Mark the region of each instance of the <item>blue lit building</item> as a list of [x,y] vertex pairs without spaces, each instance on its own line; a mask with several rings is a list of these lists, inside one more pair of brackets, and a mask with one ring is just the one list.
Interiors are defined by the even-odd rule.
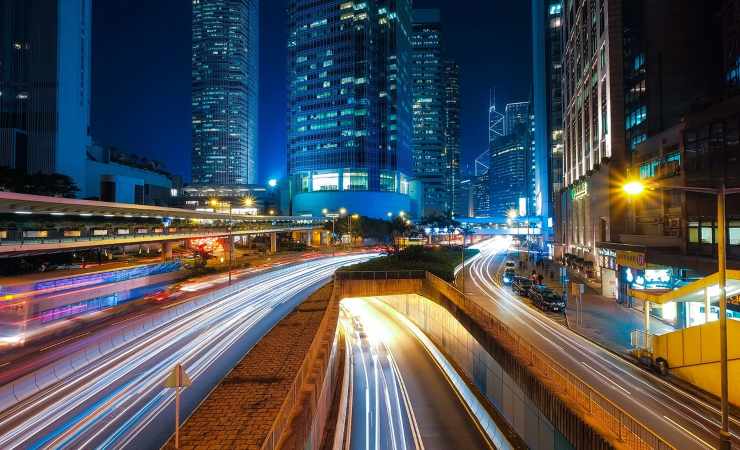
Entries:
[[289,111],[288,116],[288,171],[290,179],[293,214],[321,215],[323,209],[334,211],[344,207],[350,212],[376,217],[385,217],[387,213],[412,212],[413,208],[408,193],[409,183],[401,171],[409,168],[411,137],[411,94],[409,80],[411,13],[410,0],[372,0],[360,2],[331,0],[290,0],[288,5],[289,27],[288,52]]
[[192,0],[192,181],[195,186],[234,186],[252,184],[257,181],[258,117],[258,29],[259,19],[258,0]]
[[60,173],[71,177],[80,189],[79,196],[85,197],[85,175],[86,147],[91,143],[88,132],[90,125],[90,98],[91,0],[3,0],[0,4],[0,165],[6,166],[29,172]]
[[[540,163],[536,168],[535,176],[541,200],[541,214],[545,219],[552,218],[557,223],[556,196],[563,185],[563,140],[562,65],[562,45],[561,41],[563,8],[562,0],[532,0],[533,60],[533,96],[534,126],[533,130],[534,146],[533,152],[534,160]],[[543,223],[552,222],[543,219]]]
[[[530,189],[528,164],[530,159],[528,155],[529,146],[526,140],[527,133],[513,133],[494,141],[490,153],[489,179],[491,192],[490,199],[490,215],[497,218],[506,217],[509,211],[515,210],[521,215],[529,215],[527,203],[529,199]],[[521,204],[523,198],[524,205]]]

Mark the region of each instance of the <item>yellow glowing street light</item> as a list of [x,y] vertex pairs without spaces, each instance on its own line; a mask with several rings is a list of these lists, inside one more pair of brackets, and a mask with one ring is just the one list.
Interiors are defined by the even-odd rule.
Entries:
[[248,208],[253,207],[255,203],[255,200],[251,197],[248,196],[243,199],[243,205]]
[[405,218],[406,213],[404,211],[400,211],[399,214],[399,216],[403,218],[404,216]]
[[270,211],[269,209],[269,214],[272,215],[276,214],[275,213],[275,210],[271,209]]
[[356,213],[351,216],[354,219],[359,219],[360,215],[359,217],[359,214]]
[[507,214],[509,219],[515,219],[518,215],[518,214],[517,210],[513,209],[510,209]]
[[322,214],[326,215],[327,213],[328,215],[328,210],[327,208],[323,208],[322,210]]
[[347,212],[346,208],[343,207],[339,209],[340,216],[341,215],[345,215]]
[[645,190],[645,186],[642,182],[638,181],[632,181],[627,183],[623,187],[623,191],[627,194],[631,196],[636,196],[640,194]]

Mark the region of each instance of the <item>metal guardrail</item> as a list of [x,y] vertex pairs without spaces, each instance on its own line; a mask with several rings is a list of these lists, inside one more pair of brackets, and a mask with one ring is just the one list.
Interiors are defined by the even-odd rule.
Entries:
[[630,331],[630,344],[633,349],[643,350],[652,353],[654,348],[654,339],[655,335],[649,333],[644,330],[636,330],[638,329]]
[[335,274],[335,278],[338,280],[377,280],[400,279],[426,279],[426,272],[422,270],[392,271],[362,271],[338,270]]
[[620,443],[628,448],[640,449],[673,450],[672,446],[654,432],[577,376],[546,354],[527,342],[506,325],[477,303],[449,284],[432,274],[426,273],[426,280],[459,307],[482,328],[492,334],[496,340],[518,359],[527,365],[549,385],[551,390],[571,404],[577,405],[586,414],[586,418],[596,422],[609,432],[616,436]]

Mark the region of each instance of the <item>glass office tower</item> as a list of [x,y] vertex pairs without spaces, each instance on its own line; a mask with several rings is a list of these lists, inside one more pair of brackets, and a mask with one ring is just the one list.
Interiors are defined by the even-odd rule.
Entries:
[[373,0],[360,2],[332,0],[291,0],[288,5],[289,27],[288,53],[289,57],[288,170],[291,180],[293,214],[318,214],[325,209],[333,211],[345,208],[349,211],[384,218],[389,213],[409,212],[408,183],[399,170],[407,167],[410,153],[410,91],[408,70],[410,54],[411,10],[409,0]]
[[92,23],[91,0],[66,1],[60,0],[3,0],[0,4],[0,165],[29,172],[60,173],[71,177],[80,189],[78,196],[85,197],[85,171],[86,149],[89,144],[91,72],[90,68]]
[[194,185],[205,186],[231,186],[253,184],[257,181],[258,59],[258,33],[259,15],[258,0],[193,0],[192,11],[192,180]]

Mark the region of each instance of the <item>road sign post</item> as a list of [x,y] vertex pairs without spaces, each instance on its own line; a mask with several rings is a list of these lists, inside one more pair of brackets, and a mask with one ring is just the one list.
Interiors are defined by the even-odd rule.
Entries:
[[175,389],[175,448],[179,449],[179,427],[180,395],[181,389],[191,386],[192,382],[186,372],[183,366],[178,363],[173,367],[164,384],[165,387]]

